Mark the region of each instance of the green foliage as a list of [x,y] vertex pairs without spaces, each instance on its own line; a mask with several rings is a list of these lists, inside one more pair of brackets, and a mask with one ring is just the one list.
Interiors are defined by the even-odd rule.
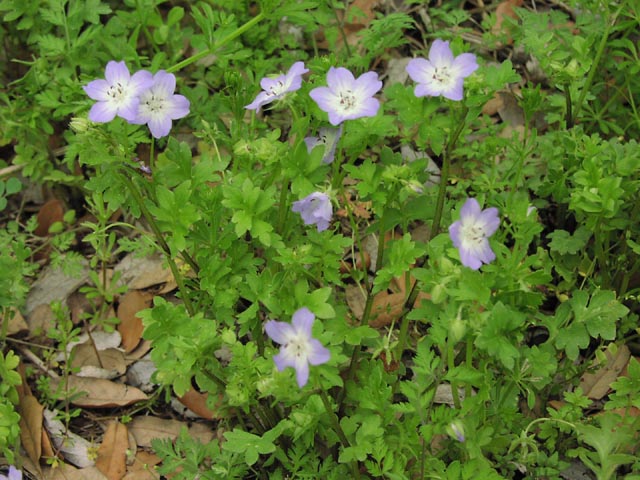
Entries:
[[22,379],[17,371],[17,367],[19,363],[20,359],[11,349],[5,356],[0,351],[0,451],[12,465],[15,462],[20,430],[19,426],[20,416],[16,411],[16,407],[18,403],[18,395],[16,387],[22,384]]

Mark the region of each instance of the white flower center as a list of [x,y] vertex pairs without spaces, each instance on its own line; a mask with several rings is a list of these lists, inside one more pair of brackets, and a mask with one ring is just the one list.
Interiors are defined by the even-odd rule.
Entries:
[[339,93],[339,104],[341,108],[345,111],[351,110],[356,106],[357,100],[355,95],[352,90],[348,89]]
[[110,86],[107,90],[107,95],[112,98],[115,103],[121,103],[126,97],[126,88],[122,83],[118,82]]
[[152,93],[150,95],[145,97],[142,103],[143,106],[148,113],[154,114],[162,111],[165,107],[165,99],[157,97]]
[[277,80],[277,84],[271,86],[267,92],[265,93],[269,96],[272,96],[277,97],[283,94],[285,90],[286,90],[285,85],[281,80]]
[[485,241],[487,237],[486,233],[483,227],[475,223],[470,223],[462,226],[462,237],[463,241],[467,246],[478,247],[482,245]]
[[442,66],[434,68],[434,72],[432,78],[435,81],[443,85],[447,85],[451,83],[452,79],[451,72],[447,66]]
[[309,339],[305,336],[298,333],[298,334],[292,336],[287,343],[283,345],[283,351],[286,352],[285,355],[290,358],[305,359],[309,356]]

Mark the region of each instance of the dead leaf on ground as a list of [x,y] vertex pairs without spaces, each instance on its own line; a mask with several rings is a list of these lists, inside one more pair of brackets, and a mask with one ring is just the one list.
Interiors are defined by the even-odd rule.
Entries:
[[156,255],[140,258],[135,256],[135,253],[131,253],[122,259],[120,263],[114,268],[115,272],[119,272],[121,276],[118,280],[117,286],[121,286],[125,285],[133,290],[139,290],[150,289],[151,287],[158,286],[156,293],[160,295],[173,290],[178,287],[169,268],[165,266],[165,261],[160,255]]
[[52,467],[47,467],[44,471],[44,478],[47,480],[108,480],[95,466],[79,469],[67,464],[63,463],[54,468]]
[[19,406],[20,420],[20,436],[22,445],[28,456],[32,460],[35,465],[39,465],[39,461],[42,455],[43,417],[44,406],[40,404],[36,398],[30,394],[21,398]]
[[[139,447],[151,447],[152,440],[157,439],[167,439],[172,441],[177,438],[182,427],[188,427],[187,423],[173,420],[150,416],[137,416],[128,424],[129,432],[133,435],[136,442]],[[191,437],[196,439],[205,444],[211,441],[214,437],[214,433],[211,428],[207,425],[199,423],[195,423],[188,429]]]
[[82,259],[81,261],[82,269],[77,276],[66,275],[61,268],[56,268],[46,267],[40,274],[38,278],[32,285],[26,299],[24,310],[29,324],[29,317],[36,307],[43,305],[49,306],[51,302],[56,301],[65,302],[69,295],[75,291],[81,286],[87,283],[89,276],[88,260]]
[[60,200],[53,198],[42,205],[37,215],[37,227],[34,232],[37,235],[41,237],[48,235],[50,227],[56,222],[62,222],[64,215],[64,205]]
[[67,430],[61,421],[56,418],[56,413],[47,409],[43,411],[44,425],[50,435],[53,444],[57,450],[57,452],[62,454],[67,461],[78,467],[83,468],[89,467],[94,465],[93,457],[89,452],[95,448],[93,444],[76,434]]
[[7,335],[10,336],[18,334],[27,332],[29,329],[27,324],[24,318],[18,309],[12,307],[7,310],[5,315],[2,316],[2,320],[0,323],[0,328],[3,329],[5,328],[4,323],[8,322],[6,329]]
[[120,321],[118,329],[122,337],[122,345],[127,353],[131,352],[139,345],[142,335],[144,327],[141,318],[136,314],[140,311],[150,307],[153,299],[153,295],[139,290],[131,290],[124,295],[121,299],[117,311],[117,316]]
[[147,400],[148,396],[140,390],[134,387],[104,379],[85,377],[78,377],[73,375],[68,377],[68,390],[79,393],[72,399],[71,403],[76,406],[88,408],[106,408],[130,405],[137,402]]
[[631,355],[627,345],[617,346],[617,350],[614,355],[609,347],[605,352],[607,362],[601,366],[596,359],[593,364],[598,368],[594,373],[585,373],[582,377],[580,383],[582,390],[587,397],[593,400],[601,400],[610,390],[610,386],[620,375],[628,363]]
[[120,480],[125,476],[127,468],[126,465],[126,453],[129,447],[128,433],[127,427],[119,422],[115,421],[110,423],[104,435],[102,443],[98,451],[96,462],[96,467],[110,480]]
[[[110,374],[99,378],[115,378],[124,374],[127,367],[127,362],[124,354],[121,350],[114,348],[110,348],[96,352],[91,344],[85,343],[74,348],[71,364],[72,368],[79,368],[81,372],[89,367],[99,367]],[[78,376],[88,376],[79,372]]]
[[523,5],[523,0],[506,0],[497,5],[496,11],[496,20],[491,30],[494,35],[499,35],[504,34],[507,38],[507,44],[511,44],[513,41],[508,30],[503,25],[507,17],[517,20],[518,16],[514,9]]
[[[207,405],[208,393],[199,392],[192,388],[182,396],[178,398],[179,402],[201,418],[208,419],[210,420],[215,418],[219,418],[218,412],[210,410]],[[222,396],[219,396],[218,405],[222,405]]]
[[127,474],[123,478],[122,480],[158,480],[159,476],[154,470],[155,466],[161,463],[161,458],[154,454],[141,450],[137,452],[133,462],[128,468]]

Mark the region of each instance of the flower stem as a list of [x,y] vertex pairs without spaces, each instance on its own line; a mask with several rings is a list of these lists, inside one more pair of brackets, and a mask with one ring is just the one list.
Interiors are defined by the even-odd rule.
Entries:
[[454,124],[457,123],[457,127],[451,130],[451,134],[444,151],[438,195],[436,203],[436,209],[431,229],[429,233],[429,240],[435,237],[439,232],[443,209],[451,161],[451,156],[456,143],[465,126],[465,118],[469,107],[463,106],[461,110],[461,114],[459,120],[455,114],[451,117]]
[[[585,82],[582,89],[579,97],[575,104],[572,115],[569,122],[567,122],[568,129],[572,127],[580,112],[583,103],[592,84],[601,59],[605,49],[611,29],[619,14],[626,5],[626,2],[622,2],[619,8],[612,16],[608,16],[605,20],[605,29],[602,36]],[[602,3],[606,5],[606,1]]]
[[180,70],[197,61],[213,53],[223,46],[241,35],[252,28],[255,25],[265,18],[264,12],[260,12],[260,13],[230,34],[206,50],[199,52],[165,70],[170,73]]
[[[339,422],[339,420],[336,414],[332,408],[328,397],[325,391],[318,384],[318,392],[329,416],[335,432],[340,440],[343,448],[348,448],[350,444]],[[354,461],[350,463],[354,479],[360,479],[359,469],[357,463]]]
[[155,220],[147,208],[141,195],[138,189],[130,178],[125,175],[121,175],[122,178],[129,190],[154,234],[164,253],[172,273],[175,279],[186,309],[191,316],[195,315],[195,311],[192,304],[182,276],[177,265],[172,257],[170,248],[166,242]]

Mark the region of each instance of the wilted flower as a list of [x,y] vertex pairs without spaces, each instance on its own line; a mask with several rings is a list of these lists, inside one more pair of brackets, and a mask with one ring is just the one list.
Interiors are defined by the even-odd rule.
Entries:
[[462,207],[459,220],[453,223],[449,228],[449,233],[455,247],[459,249],[462,264],[475,270],[479,269],[483,263],[491,263],[496,257],[490,246],[488,239],[497,229],[500,223],[497,208],[480,209],[478,202],[473,198],[469,198]]
[[0,473],[0,480],[22,480],[22,475],[21,471],[17,470],[12,464],[9,468],[8,476],[2,475]]
[[340,125],[343,121],[376,115],[380,105],[379,101],[372,96],[382,88],[382,83],[375,72],[367,72],[356,79],[350,71],[342,67],[338,68],[331,67],[327,74],[327,81],[328,87],[319,87],[310,91],[310,96],[318,105],[320,109],[328,113],[330,123],[335,126]]
[[337,144],[342,134],[342,126],[337,128],[323,127],[319,129],[318,137],[306,137],[304,140],[309,154],[316,146],[321,145],[324,147],[324,154],[322,159],[323,163],[329,164],[334,161]]
[[303,220],[306,225],[315,224],[319,232],[328,229],[332,216],[332,206],[329,196],[321,192],[315,192],[302,199],[293,203],[292,210],[301,214]]
[[175,95],[176,79],[174,75],[163,70],[159,70],[153,77],[153,81],[151,86],[140,94],[138,113],[136,117],[130,123],[139,124],[147,124],[154,138],[160,138],[169,134],[172,125],[172,121],[186,116],[189,112],[190,103],[188,99],[182,95]]
[[116,115],[130,122],[138,115],[139,95],[153,84],[153,78],[150,72],[141,70],[131,76],[124,62],[109,61],[105,70],[105,79],[93,80],[83,88],[89,97],[97,101],[89,111],[89,119],[95,122],[108,122],[114,119]]
[[252,103],[245,106],[246,109],[258,111],[263,105],[270,103],[283,97],[288,93],[300,89],[302,82],[302,75],[310,71],[304,67],[304,62],[296,62],[291,67],[287,73],[273,78],[265,77],[260,82],[263,91],[259,93]]
[[319,365],[327,362],[330,358],[330,352],[316,339],[312,338],[312,326],[316,316],[307,308],[303,307],[294,313],[291,324],[272,320],[266,323],[265,330],[268,336],[275,342],[281,345],[280,352],[273,357],[277,369],[281,371],[290,366],[295,369],[297,382],[301,388],[307,383],[309,376],[309,365]]
[[449,42],[437,39],[430,48],[428,60],[421,58],[412,59],[407,65],[406,70],[412,80],[418,83],[414,92],[417,97],[428,96],[440,96],[457,101],[463,99],[463,81],[478,68],[475,55],[468,53],[464,53],[454,58],[453,54],[449,46]]

